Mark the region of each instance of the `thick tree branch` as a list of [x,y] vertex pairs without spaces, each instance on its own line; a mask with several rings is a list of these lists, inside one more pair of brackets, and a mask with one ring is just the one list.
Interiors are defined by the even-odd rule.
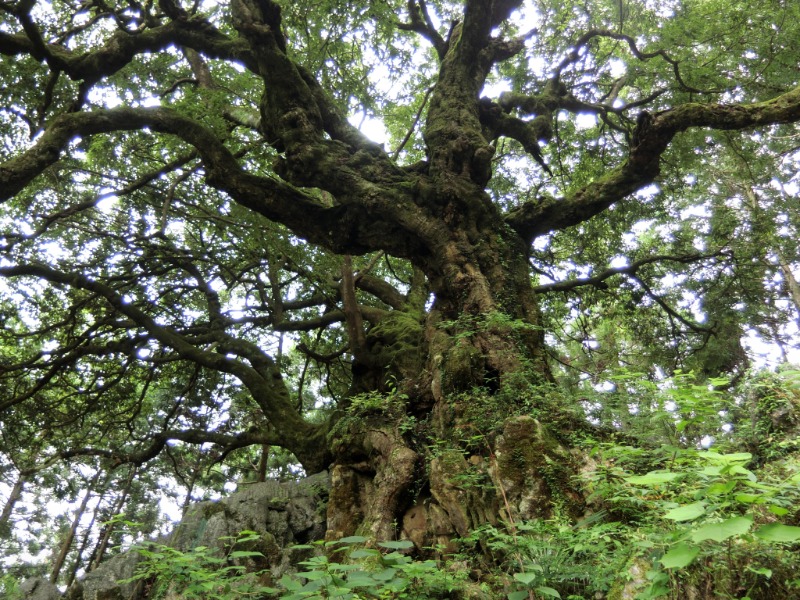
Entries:
[[410,19],[410,23],[398,23],[397,27],[402,30],[415,32],[419,34],[430,42],[436,51],[440,62],[444,57],[447,50],[447,43],[441,36],[435,28],[428,12],[427,5],[424,0],[408,0],[407,7]]
[[657,304],[672,318],[682,323],[691,330],[698,333],[710,334],[714,328],[713,326],[707,327],[702,326],[694,322],[683,316],[674,309],[662,298],[651,289],[649,285],[644,282],[641,278],[636,275],[630,276],[638,283],[649,297]]
[[549,232],[576,225],[598,214],[630,194],[652,183],[660,172],[660,158],[676,134],[694,127],[706,127],[723,130],[743,130],[800,121],[800,87],[772,99],[757,103],[733,105],[688,103],[653,115],[646,114],[639,121],[628,161],[608,174],[564,198],[543,198],[527,203],[507,214],[506,220],[526,241]]
[[[425,218],[419,208],[398,193],[366,183],[352,170],[339,164],[330,166],[352,174],[352,178],[344,178],[341,185],[358,194],[351,203],[332,207],[275,178],[259,177],[244,172],[236,159],[214,133],[197,122],[167,108],[118,108],[80,113],[71,113],[58,116],[30,149],[0,165],[0,202],[7,200],[19,192],[48,167],[56,162],[71,140],[78,136],[87,136],[115,131],[127,131],[148,128],[154,131],[174,135],[194,146],[204,163],[208,182],[219,190],[227,192],[240,204],[290,228],[298,235],[338,252],[362,253],[370,250],[387,249],[400,256],[409,256],[423,252],[421,239],[413,237],[412,232],[421,233],[428,238],[428,243],[435,243],[441,236],[425,228]],[[382,213],[386,218],[376,221],[376,213]],[[356,203],[357,199],[367,199],[367,203]],[[335,162],[335,157],[328,157],[326,161]]]
[[202,17],[196,16],[172,22],[134,34],[118,30],[109,36],[105,44],[93,51],[81,53],[74,52],[60,45],[33,41],[28,35],[21,33],[11,34],[0,30],[0,54],[11,56],[29,55],[38,60],[47,60],[52,69],[65,72],[71,79],[94,82],[114,74],[131,62],[137,54],[161,52],[171,45],[176,44],[192,48],[214,58],[223,58],[240,62],[252,70],[256,69],[255,60],[246,42],[228,38]]
[[394,287],[383,279],[358,272],[355,278],[355,287],[369,293],[394,309],[400,309],[404,308],[407,302],[407,298]]
[[110,460],[116,466],[123,464],[132,464],[140,466],[157,457],[170,441],[180,441],[186,443],[198,445],[211,443],[221,447],[223,454],[227,454],[234,450],[255,445],[269,445],[282,446],[281,437],[274,432],[260,431],[248,431],[236,435],[193,429],[188,430],[166,430],[153,435],[149,444],[143,448],[132,451],[104,449],[88,447],[78,448],[62,451],[48,460],[47,464],[82,456],[96,456]]
[[626,42],[633,56],[642,61],[646,61],[653,58],[660,57],[671,65],[677,82],[686,91],[700,94],[709,93],[718,93],[722,90],[701,90],[687,84],[682,77],[679,68],[679,61],[675,60],[663,49],[652,52],[642,52],[633,37],[620,33],[604,29],[592,29],[583,34],[572,46],[570,51],[554,70],[555,78],[559,79],[564,69],[578,60],[582,49],[593,39],[599,37],[604,37]]
[[[331,324],[345,322],[347,318],[343,310],[334,310],[325,313],[317,317],[300,320],[285,320],[279,323],[264,323],[271,324],[276,331],[286,332],[295,331],[311,331],[326,327]],[[359,305],[359,310],[365,320],[371,323],[376,323],[389,314],[388,311],[364,305]]]
[[508,115],[502,110],[501,106],[483,98],[481,102],[481,122],[492,131],[491,138],[496,139],[501,136],[513,139],[519,142],[528,153],[548,174],[553,175],[544,161],[539,141],[549,142],[552,137],[552,112],[548,109],[531,121],[527,121]]
[[358,306],[355,293],[355,286],[351,255],[344,255],[341,270],[342,275],[341,294],[346,327],[348,335],[351,352],[356,359],[368,365],[370,356],[367,349],[362,314]]

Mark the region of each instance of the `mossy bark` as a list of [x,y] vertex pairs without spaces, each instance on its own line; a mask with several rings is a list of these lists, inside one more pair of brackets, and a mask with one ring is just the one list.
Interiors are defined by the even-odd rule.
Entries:
[[[492,169],[494,135],[479,94],[496,59],[522,49],[493,42],[492,31],[517,4],[468,3],[463,20],[441,46],[439,75],[423,125],[428,158],[420,168],[398,167],[387,155],[345,124],[310,78],[291,64],[280,35],[279,11],[274,3],[236,0],[235,25],[243,37],[251,41],[258,68],[266,83],[261,109],[263,130],[282,154],[276,172],[294,187],[320,187],[336,199],[334,207],[316,206],[310,197],[301,202],[316,216],[305,223],[305,236],[337,252],[353,254],[376,249],[408,259],[424,277],[435,300],[426,313],[420,305],[401,309],[355,338],[353,394],[386,394],[386,408],[363,410],[357,401],[342,410],[328,434],[327,450],[333,458],[333,486],[329,508],[329,538],[359,532],[380,539],[407,535],[421,547],[465,535],[483,522],[551,515],[556,509],[576,513],[580,494],[570,492],[567,454],[543,422],[517,421],[528,410],[544,411],[545,394],[530,392],[551,382],[539,309],[530,280],[528,260],[529,238],[511,225],[486,190]],[[509,444],[529,445],[520,462],[507,461]],[[259,209],[244,181],[236,200]],[[319,439],[309,442],[311,460]],[[565,472],[557,474],[553,464],[562,465]],[[476,402],[485,414],[475,415]]]
[[502,225],[491,231],[486,223],[474,223],[476,243],[455,233],[445,256],[430,258],[423,268],[434,288],[435,302],[419,329],[398,318],[369,332],[367,345],[383,358],[375,362],[398,377],[389,390],[384,386],[385,408],[360,413],[352,408],[332,431],[330,439],[335,460],[331,498],[328,506],[329,538],[359,533],[377,540],[402,537],[412,540],[422,553],[433,547],[454,551],[453,540],[466,537],[480,525],[550,517],[556,514],[573,517],[582,512],[582,496],[572,484],[574,462],[564,441],[548,430],[548,424],[527,416],[527,412],[546,413],[547,391],[551,382],[536,302],[514,244],[519,242]]

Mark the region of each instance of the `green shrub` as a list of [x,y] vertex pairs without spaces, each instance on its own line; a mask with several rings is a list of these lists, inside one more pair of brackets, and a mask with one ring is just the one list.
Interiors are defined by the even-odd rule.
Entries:
[[158,600],[169,597],[179,597],[184,600],[244,600],[248,598],[260,599],[269,594],[278,593],[277,589],[258,583],[258,573],[248,573],[246,567],[232,563],[243,559],[262,558],[262,553],[235,549],[237,546],[261,539],[257,532],[243,531],[236,537],[222,540],[229,542],[229,550],[222,556],[216,556],[212,550],[204,546],[185,552],[160,544],[141,545],[132,548],[143,558],[134,576],[119,583],[127,583],[143,580],[152,583],[149,600]]

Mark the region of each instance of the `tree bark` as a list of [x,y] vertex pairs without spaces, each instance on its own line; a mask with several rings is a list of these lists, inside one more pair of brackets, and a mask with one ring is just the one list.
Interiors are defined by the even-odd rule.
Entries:
[[[478,185],[465,178],[444,178],[435,191],[442,223],[447,223],[449,234],[432,253],[417,263],[430,282],[435,299],[428,314],[418,349],[424,366],[420,372],[406,372],[394,393],[387,393],[384,407],[348,411],[332,429],[332,490],[328,508],[329,538],[360,533],[376,540],[405,537],[414,541],[419,551],[438,545],[448,547],[454,537],[464,537],[477,526],[551,516],[557,504],[576,516],[582,509],[582,495],[572,482],[577,465],[568,450],[567,439],[554,435],[552,427],[562,427],[567,420],[547,396],[551,381],[537,301],[528,276],[525,241],[501,220]],[[529,414],[548,415],[547,426]],[[370,334],[364,346],[370,347]]]
[[26,480],[24,473],[19,473],[14,485],[11,490],[2,511],[0,514],[0,532],[11,531],[11,518],[15,505],[22,497]]
[[[82,561],[85,551],[89,546],[90,540],[98,515],[104,494],[108,490],[103,490],[98,497],[98,501],[92,513],[91,519],[85,530],[80,543],[76,550],[75,557],[67,574],[65,582],[65,587],[69,590],[73,584],[79,571],[83,565]],[[87,562],[91,563],[91,559]]]
[[75,514],[70,528],[62,543],[58,554],[53,563],[50,576],[50,582],[54,584],[58,581],[59,576],[73,543],[81,520],[91,498],[98,480],[101,472],[98,471],[86,488],[81,502]]
[[[107,523],[104,527],[101,534],[92,557],[87,571],[95,569],[102,561],[104,557],[112,534],[114,530],[113,524]],[[111,516],[119,514],[123,509],[128,498],[135,475],[138,469],[134,467],[132,467],[124,485],[111,511]]]

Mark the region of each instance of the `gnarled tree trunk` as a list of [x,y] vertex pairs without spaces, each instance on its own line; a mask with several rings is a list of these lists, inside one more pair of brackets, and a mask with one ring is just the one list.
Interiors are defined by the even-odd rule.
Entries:
[[[438,186],[443,222],[450,224],[448,239],[443,239],[436,253],[417,264],[426,274],[435,298],[425,318],[415,351],[421,370],[409,370],[408,365],[372,363],[380,374],[392,371],[396,388],[374,390],[386,394],[384,406],[359,409],[359,403],[332,428],[333,484],[328,510],[330,538],[359,533],[378,540],[407,537],[420,549],[449,545],[453,538],[464,537],[481,524],[551,516],[556,507],[577,514],[581,509],[580,492],[572,487],[574,461],[565,444],[565,437],[550,429],[564,424],[548,399],[552,380],[546,360],[543,334],[536,299],[527,274],[527,259],[523,240],[502,222],[479,187],[459,177]],[[530,415],[548,415],[547,425]]]

